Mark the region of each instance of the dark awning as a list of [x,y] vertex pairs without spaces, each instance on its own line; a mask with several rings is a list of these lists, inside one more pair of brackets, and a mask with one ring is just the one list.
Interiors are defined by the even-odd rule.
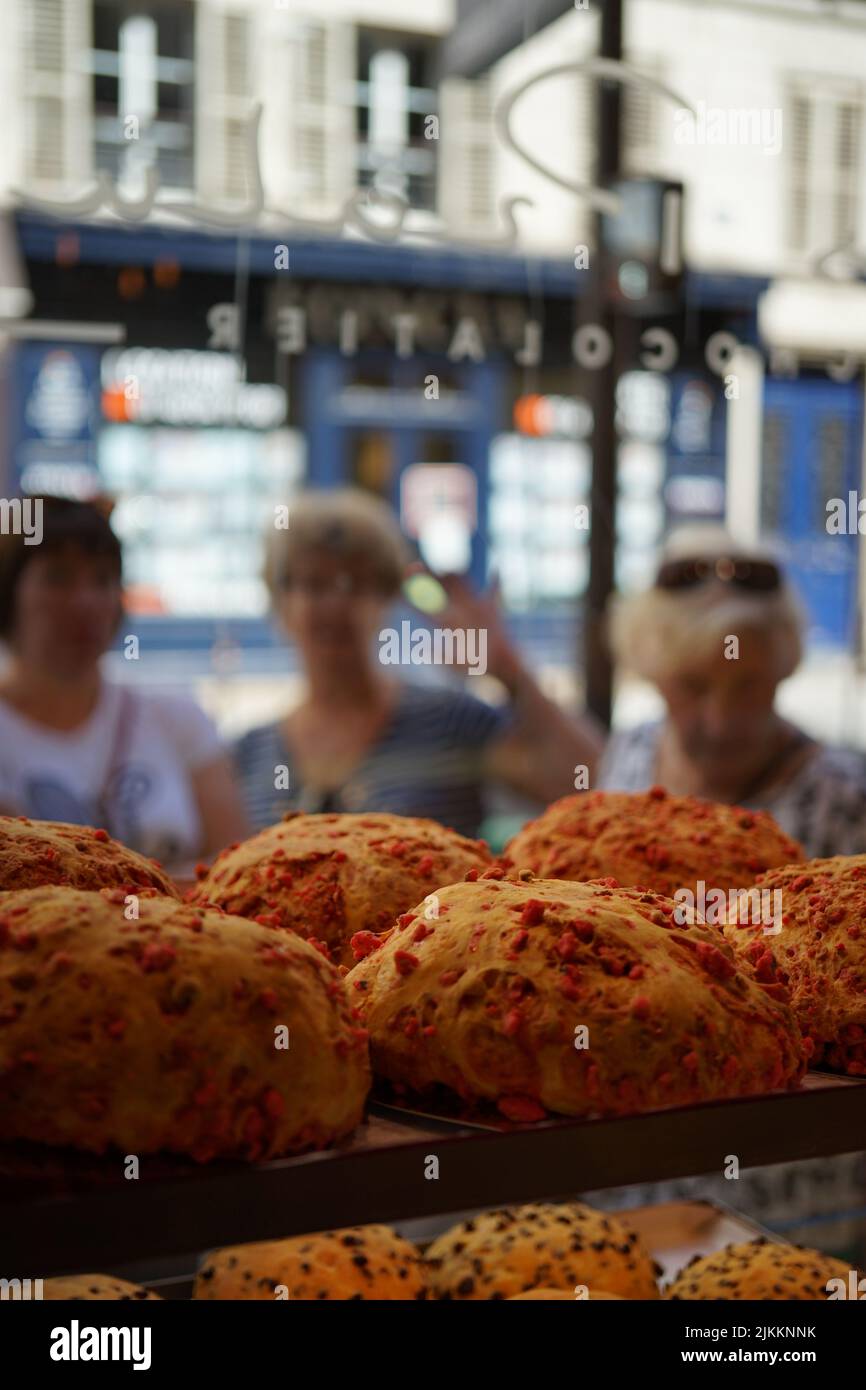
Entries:
[[438,56],[438,74],[440,78],[477,76],[536,32],[573,8],[573,0],[458,0],[458,17],[453,30],[441,43]]
[[[573,298],[576,292],[573,260],[569,257],[555,257],[444,243],[435,246],[367,242],[358,238],[299,235],[261,231],[246,236],[243,254],[252,273],[273,277],[275,235],[287,244],[293,275],[299,278],[458,287],[494,293],[526,293],[530,284],[555,297]],[[20,211],[15,217],[20,247],[27,260],[55,262],[59,235],[75,233],[77,262],[100,265],[150,265],[160,260],[173,260],[187,270],[228,274],[236,273],[240,254],[238,234],[155,222],[125,224],[117,220],[66,222]]]
[[[525,294],[530,283],[543,294],[558,299],[575,299],[585,288],[570,258],[462,247],[457,245],[372,244],[359,239],[285,235],[293,272],[299,279],[406,284],[431,287],[466,288],[488,293]],[[236,274],[240,251],[236,233],[176,227],[164,223],[124,224],[116,220],[64,222],[19,211],[9,218],[23,262],[56,261],[58,236],[72,232],[76,237],[76,263],[103,265],[151,265],[160,260],[175,260],[185,269],[207,273]],[[732,273],[685,271],[685,302],[700,308],[750,312],[770,283],[769,277]],[[274,276],[274,232],[247,236],[243,250],[253,275]],[[0,301],[4,279],[3,221],[0,217]],[[10,274],[8,284],[27,288],[25,265],[14,279]]]

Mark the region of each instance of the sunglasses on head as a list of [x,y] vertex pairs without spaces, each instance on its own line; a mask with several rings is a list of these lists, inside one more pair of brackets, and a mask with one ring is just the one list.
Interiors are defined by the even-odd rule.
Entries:
[[741,557],[723,556],[713,559],[680,559],[667,561],[660,567],[656,580],[656,587],[669,590],[689,589],[714,580],[753,592],[772,592],[781,586],[781,574],[777,565],[771,561],[746,559]]

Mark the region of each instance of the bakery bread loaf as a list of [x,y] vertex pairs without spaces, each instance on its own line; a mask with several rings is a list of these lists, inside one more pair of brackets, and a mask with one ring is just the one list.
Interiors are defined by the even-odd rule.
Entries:
[[591,1298],[601,1291],[633,1299],[658,1299],[656,1276],[661,1273],[636,1236],[616,1216],[602,1213],[574,1201],[560,1205],[534,1204],[483,1213],[450,1229],[429,1246],[426,1253],[432,1295],[441,1299],[505,1299],[528,1291],[553,1288],[564,1290],[573,1298],[576,1285],[586,1286]]
[[595,1301],[622,1301],[622,1296],[597,1290],[588,1295],[577,1298],[573,1292],[559,1289],[546,1288],[531,1290],[527,1292],[510,1296],[507,1301],[568,1301],[572,1302]]
[[141,1286],[113,1276],[80,1274],[46,1279],[43,1284],[43,1300],[96,1301],[100,1300],[143,1301],[162,1301],[160,1295]]
[[613,1114],[761,1092],[799,1084],[805,1061],[797,1022],[783,998],[772,997],[742,968],[719,930],[701,925],[676,926],[673,902],[656,895],[618,888],[612,880],[593,884],[535,879],[528,874],[520,880],[485,877],[439,890],[439,918],[428,922],[419,911],[405,914],[384,941],[355,940],[362,961],[347,975],[350,997],[359,1001],[369,1034],[374,1073],[413,1093],[445,1086],[468,1102],[494,1102],[508,1119],[541,1120],[547,1111],[568,1115]]
[[427,1295],[426,1271],[418,1250],[385,1225],[370,1225],[224,1248],[207,1256],[196,1278],[193,1295],[196,1299],[237,1300],[423,1300]]
[[657,787],[641,793],[599,791],[568,796],[552,804],[540,817],[524,826],[506,847],[505,861],[519,869],[526,867],[541,877],[586,881],[610,875],[626,886],[639,886],[673,897],[678,888],[694,889],[699,880],[722,890],[746,888],[766,869],[804,859],[801,846],[784,834],[767,812],[745,810],[686,796],[674,796]]
[[866,1076],[866,855],[842,856],[774,869],[759,878],[754,887],[762,893],[780,894],[782,930],[777,934],[765,933],[761,926],[735,921],[724,927],[724,935],[763,980],[782,979],[789,990],[791,1002],[816,1064],[853,1075]]
[[[841,1280],[844,1290],[850,1287],[851,1265],[821,1252],[759,1238],[753,1241],[729,1245],[714,1254],[694,1257],[677,1275],[665,1292],[665,1298],[679,1300],[826,1300],[839,1285],[828,1287],[829,1280]],[[861,1271],[852,1271],[861,1279]]]
[[0,892],[54,885],[93,890],[109,887],[128,887],[132,892],[149,887],[167,896],[178,897],[171,880],[154,860],[150,860],[110,838],[105,830],[63,823],[2,816],[0,820]]
[[203,1161],[219,1157],[261,1158],[324,1146],[351,1131],[361,1118],[369,1082],[366,1036],[352,1015],[338,970],[298,936],[159,896],[130,900],[123,889],[92,893],[59,887],[46,887],[2,895],[0,914],[0,1140],[28,1140],[100,1153],[110,1148],[138,1156],[165,1150]]
[[191,901],[215,903],[229,912],[289,929],[323,943],[334,962],[353,964],[349,941],[357,931],[381,932],[392,925],[396,917],[442,886],[461,879],[472,869],[483,870],[492,860],[484,842],[469,840],[433,821],[385,814],[289,814],[284,820],[222,853],[191,895]]

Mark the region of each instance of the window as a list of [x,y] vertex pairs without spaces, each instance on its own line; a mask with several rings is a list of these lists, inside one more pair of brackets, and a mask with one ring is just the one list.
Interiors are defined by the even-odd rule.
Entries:
[[845,245],[856,236],[862,185],[864,133],[864,87],[861,83],[812,80],[793,83],[789,91],[788,108],[788,242],[791,250],[813,257]]
[[518,613],[570,603],[585,590],[588,577],[588,532],[576,510],[589,504],[591,457],[588,444],[569,439],[535,438],[508,432],[498,435],[492,442],[490,456],[490,486],[488,502],[488,570],[498,578],[505,609]]
[[424,37],[360,30],[358,36],[357,128],[357,184],[362,187],[374,184],[379,190],[403,196],[413,208],[430,212],[436,207],[436,163],[437,141],[428,118],[438,116],[438,98],[436,90],[428,84],[428,69],[432,52],[431,43]]
[[185,0],[148,0],[143,4],[109,3],[99,0],[94,4],[92,67],[96,166],[129,188],[130,195],[140,190],[145,167],[156,165],[162,186],[187,189],[193,186],[194,7]]
[[283,429],[190,428],[132,424],[105,424],[99,433],[99,471],[104,484],[116,500],[111,523],[123,543],[127,611],[134,615],[184,619],[261,619],[268,612],[268,598],[262,577],[265,537],[274,531],[274,505],[287,503],[301,484],[305,463],[305,442],[295,431]]

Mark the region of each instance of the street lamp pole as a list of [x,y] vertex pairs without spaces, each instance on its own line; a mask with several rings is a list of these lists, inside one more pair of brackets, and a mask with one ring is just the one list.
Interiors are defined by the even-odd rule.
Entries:
[[[583,394],[592,406],[594,422],[592,441],[592,474],[590,498],[589,573],[585,604],[583,655],[587,706],[604,725],[610,725],[612,698],[612,671],[604,631],[605,608],[614,583],[617,438],[615,425],[618,339],[615,307],[609,292],[601,213],[595,213],[594,264],[589,294],[581,300],[589,315],[586,321],[603,327],[615,347],[609,362],[597,369],[586,372]],[[621,85],[615,81],[600,80],[597,85],[597,187],[607,187],[620,173],[621,128]],[[623,0],[602,0],[600,57],[622,61]]]

